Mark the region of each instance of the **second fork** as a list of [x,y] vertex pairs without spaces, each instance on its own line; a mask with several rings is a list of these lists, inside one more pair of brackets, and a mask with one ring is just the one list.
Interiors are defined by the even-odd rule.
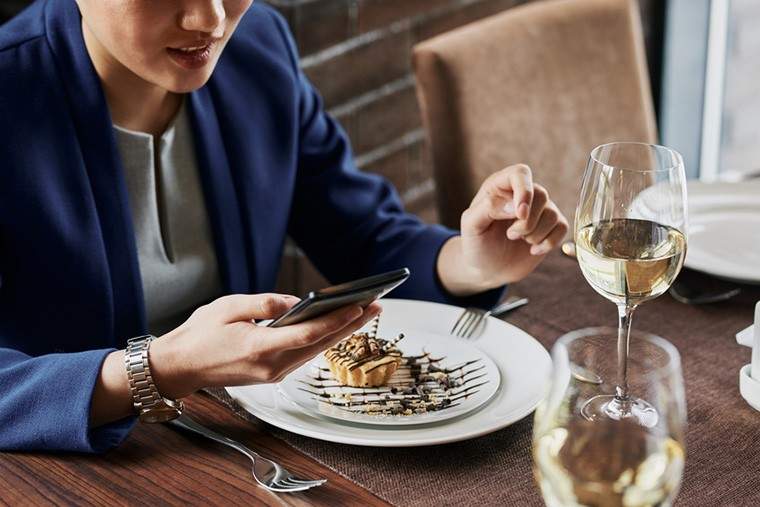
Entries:
[[463,338],[472,338],[484,323],[487,321],[487,317],[491,316],[498,317],[512,310],[525,305],[529,302],[528,298],[511,298],[500,305],[488,311],[476,308],[466,308],[454,325],[451,330],[451,334]]

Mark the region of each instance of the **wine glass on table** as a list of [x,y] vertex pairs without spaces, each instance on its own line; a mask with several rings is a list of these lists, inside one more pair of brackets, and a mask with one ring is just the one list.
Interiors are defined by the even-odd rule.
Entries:
[[596,147],[590,155],[575,219],[576,255],[585,278],[596,291],[618,306],[618,328],[589,328],[569,333],[558,340],[553,349],[554,371],[550,393],[536,410],[533,438],[534,471],[548,506],[579,506],[620,507],[668,506],[677,493],[683,472],[686,413],[680,359],[675,348],[665,340],[653,335],[631,331],[631,318],[638,305],[664,294],[680,271],[686,251],[686,189],[682,158],[677,152],[661,146],[636,143],[613,143]]
[[638,424],[652,427],[657,424],[659,416],[652,404],[629,389],[628,370],[632,317],[637,306],[665,293],[680,271],[685,257],[687,241],[686,179],[682,157],[674,150],[661,146],[641,143],[619,142],[599,146],[591,152],[584,176],[580,200],[576,211],[574,232],[577,258],[584,277],[597,292],[617,305],[618,315],[617,352],[617,383],[614,393],[600,395],[588,400],[581,413],[589,420],[607,418],[616,420],[629,419]]
[[675,347],[660,337],[633,331],[630,349],[630,388],[659,415],[655,425],[642,425],[633,416],[619,419],[607,417],[589,418],[583,413],[589,401],[615,391],[616,385],[617,352],[614,342],[617,336],[616,328],[588,328],[568,333],[559,339],[552,349],[553,375],[550,392],[536,410],[533,431],[534,472],[547,506],[642,507],[669,506],[677,494],[683,474],[686,413],[680,359]]

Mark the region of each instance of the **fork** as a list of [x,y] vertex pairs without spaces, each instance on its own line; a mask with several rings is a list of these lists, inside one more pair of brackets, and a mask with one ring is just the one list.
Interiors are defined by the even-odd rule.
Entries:
[[463,312],[453,326],[450,333],[456,336],[467,339],[472,338],[479,329],[481,325],[487,321],[487,317],[492,316],[497,317],[517,308],[528,304],[529,298],[511,298],[500,305],[488,311],[477,308],[468,307]]
[[265,458],[239,442],[211,430],[200,424],[187,415],[183,414],[168,423],[172,425],[195,433],[235,449],[248,457],[252,462],[252,473],[255,480],[267,490],[275,492],[295,492],[307,490],[325,483],[327,479],[309,480],[296,477],[287,470],[277,463]]

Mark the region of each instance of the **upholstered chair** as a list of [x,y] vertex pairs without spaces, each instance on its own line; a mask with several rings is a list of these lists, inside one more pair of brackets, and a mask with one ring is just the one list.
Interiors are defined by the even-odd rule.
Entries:
[[640,20],[634,0],[546,0],[519,6],[424,41],[415,47],[413,57],[418,96],[434,165],[440,218],[447,226],[458,227],[460,214],[467,207],[482,181],[490,174],[508,165],[521,162],[530,165],[537,181],[545,185],[571,223],[580,190],[581,177],[590,151],[597,145],[615,140],[656,142],[656,130]]

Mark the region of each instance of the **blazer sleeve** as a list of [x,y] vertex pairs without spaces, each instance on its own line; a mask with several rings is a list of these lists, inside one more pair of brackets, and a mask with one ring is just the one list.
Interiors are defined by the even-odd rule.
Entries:
[[278,15],[273,14],[287,45],[295,76],[299,107],[299,160],[289,233],[322,273],[333,283],[405,267],[411,270],[410,278],[393,292],[392,296],[487,308],[495,305],[503,291],[503,287],[466,298],[455,298],[444,289],[437,274],[436,261],[442,245],[458,232],[436,225],[427,225],[415,216],[405,212],[395,189],[380,175],[361,172],[355,167],[348,137],[338,123],[324,110],[321,98],[299,67],[296,47],[285,22]]
[[71,353],[51,354],[32,357],[11,348],[0,348],[0,451],[73,451],[89,453],[100,453],[118,445],[125,439],[135,422],[136,417],[130,417],[94,429],[90,428],[89,417],[92,394],[104,359],[113,349]]

